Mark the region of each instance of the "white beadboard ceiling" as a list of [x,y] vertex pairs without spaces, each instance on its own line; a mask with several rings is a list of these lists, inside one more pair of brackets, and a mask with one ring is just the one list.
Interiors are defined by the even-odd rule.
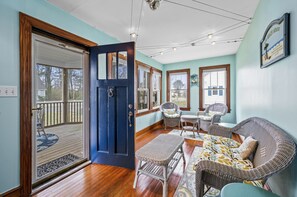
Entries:
[[[250,20],[253,16],[259,0],[162,0],[159,9],[152,11],[144,0],[47,0],[51,3],[92,26],[114,37],[123,43],[131,40],[130,33],[135,32],[138,34],[136,42],[137,50],[154,59],[163,64],[227,55],[236,53],[245,34],[248,28]],[[214,34],[210,40],[207,34]],[[215,45],[210,44],[215,41]],[[176,47],[176,52],[172,49]]]

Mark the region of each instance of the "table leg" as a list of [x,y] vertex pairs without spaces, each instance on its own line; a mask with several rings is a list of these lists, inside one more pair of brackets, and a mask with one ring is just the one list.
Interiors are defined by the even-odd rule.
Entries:
[[167,197],[168,193],[168,189],[167,176],[167,166],[162,166],[163,170],[163,176],[164,180],[163,187],[163,197]]
[[135,178],[133,186],[134,190],[135,189],[137,184],[138,178],[140,174],[139,173],[139,169],[141,168],[141,164],[142,162],[140,159],[138,162],[137,169],[135,173]]
[[181,153],[183,158],[184,164],[186,164],[186,160],[185,159],[183,149],[181,145],[180,150],[181,148]]

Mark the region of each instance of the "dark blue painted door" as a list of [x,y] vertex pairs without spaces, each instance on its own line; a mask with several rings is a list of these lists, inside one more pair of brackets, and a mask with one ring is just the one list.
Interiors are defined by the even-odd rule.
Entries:
[[90,54],[90,70],[91,87],[90,96],[90,141],[91,159],[93,163],[97,163],[123,167],[133,169],[135,168],[134,155],[135,152],[134,147],[134,72],[135,50],[135,44],[133,41],[128,43],[114,44],[95,47],[91,48]]

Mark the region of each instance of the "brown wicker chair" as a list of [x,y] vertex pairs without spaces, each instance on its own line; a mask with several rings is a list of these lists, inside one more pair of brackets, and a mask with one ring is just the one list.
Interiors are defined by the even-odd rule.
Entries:
[[209,134],[229,137],[234,133],[242,135],[246,137],[251,136],[258,141],[258,146],[252,160],[253,162],[254,168],[250,170],[242,170],[210,161],[203,160],[198,162],[196,170],[196,194],[198,197],[202,197],[204,193],[204,185],[210,186],[221,190],[226,184],[234,182],[242,182],[245,180],[265,180],[274,174],[279,172],[289,166],[295,157],[296,151],[296,146],[293,140],[281,129],[267,120],[255,117],[241,122],[233,128],[227,128],[216,125],[209,126]]

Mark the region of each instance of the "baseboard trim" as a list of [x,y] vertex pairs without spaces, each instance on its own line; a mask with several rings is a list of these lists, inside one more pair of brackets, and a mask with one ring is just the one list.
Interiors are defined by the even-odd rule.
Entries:
[[20,187],[15,187],[17,188],[14,188],[10,190],[5,192],[6,193],[0,194],[0,197],[20,197]]
[[155,123],[137,132],[136,132],[135,136],[137,137],[146,133],[147,132],[149,132],[156,129],[162,128],[163,124],[163,120],[159,120],[161,121],[158,121]]

